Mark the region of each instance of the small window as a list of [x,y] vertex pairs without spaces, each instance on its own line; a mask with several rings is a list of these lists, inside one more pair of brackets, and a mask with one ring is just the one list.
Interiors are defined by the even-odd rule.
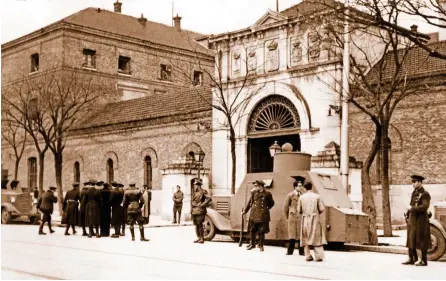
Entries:
[[37,53],[31,55],[31,73],[33,72],[37,72],[39,69],[39,54]]
[[127,74],[131,74],[130,64],[131,60],[129,57],[119,56],[118,65],[118,72]]
[[74,182],[78,182],[79,184],[80,180],[80,165],[78,161],[77,160],[74,164]]
[[110,183],[114,181],[114,172],[113,161],[112,159],[108,159],[107,162],[107,166],[106,164],[107,170],[107,183],[112,184]]
[[152,167],[151,158],[150,156],[146,156],[144,159],[144,184],[147,185],[148,189],[152,189]]
[[171,80],[171,66],[169,65],[161,64],[161,72],[160,76],[162,80]]
[[194,71],[193,81],[194,85],[202,85],[202,83],[203,73],[200,71]]
[[95,50],[87,49],[83,49],[83,53],[84,59],[82,66],[84,67],[91,68],[96,68],[95,60],[96,56],[96,52]]
[[31,188],[37,187],[37,159],[34,157],[32,157],[28,159],[28,187]]

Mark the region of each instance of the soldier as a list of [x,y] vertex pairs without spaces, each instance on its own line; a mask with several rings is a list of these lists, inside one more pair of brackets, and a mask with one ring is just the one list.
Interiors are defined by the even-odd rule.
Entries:
[[100,222],[100,212],[99,208],[100,204],[100,195],[99,191],[95,187],[96,181],[90,179],[91,186],[88,190],[85,198],[86,204],[86,212],[85,223],[89,228],[89,232],[88,237],[90,238],[94,235],[93,228],[95,228],[96,232],[96,238],[100,238],[99,226]]
[[192,208],[191,213],[193,222],[195,226],[198,239],[193,242],[198,243],[204,244],[204,231],[203,224],[207,212],[206,208],[211,204],[212,198],[209,196],[207,191],[201,188],[203,182],[199,179],[195,179],[194,183],[194,187],[191,202]]
[[112,210],[112,214],[111,223],[114,228],[115,232],[111,237],[114,238],[119,238],[120,234],[120,230],[124,214],[122,204],[124,196],[124,191],[120,188],[118,183],[114,182],[112,182],[112,186],[115,188],[111,191],[110,199]]
[[[417,175],[412,175],[411,177],[414,190],[411,196],[410,204],[407,208],[406,219],[407,217],[407,240],[406,245],[408,248],[409,259],[402,264],[406,265],[427,266],[427,250],[432,246],[431,243],[428,208],[430,204],[430,194],[423,188],[422,183],[424,177]],[[421,260],[419,262],[415,263],[420,256],[421,256]]]
[[304,186],[307,191],[299,199],[298,208],[299,212],[302,216],[301,221],[300,241],[302,247],[303,245],[306,258],[306,261],[310,261],[314,260],[310,252],[310,246],[314,246],[315,258],[317,262],[322,261],[324,257],[324,252],[323,245],[327,244],[324,228],[320,222],[320,215],[324,210],[324,206],[318,194],[312,192],[312,184],[308,181]]
[[140,241],[150,241],[147,239],[145,239],[144,234],[143,222],[144,222],[141,209],[144,203],[144,201],[142,197],[142,193],[135,188],[136,184],[134,183],[129,184],[129,189],[125,191],[124,196],[123,205],[126,210],[127,208],[128,221],[132,238],[132,241],[135,241],[134,226],[135,222],[137,222],[139,226],[140,232]]
[[86,213],[86,207],[87,203],[86,196],[87,193],[91,183],[89,182],[84,182],[84,186],[80,192],[80,209],[79,224],[82,228],[83,232],[82,236],[88,236],[87,232],[86,231],[86,225],[85,221]]
[[147,224],[149,224],[150,212],[150,203],[152,199],[152,195],[151,190],[148,189],[147,185],[143,185],[144,190],[142,195],[144,202],[144,207],[142,211],[142,215],[144,220],[144,225]]
[[[125,236],[125,229],[127,221],[128,216],[127,212],[128,212],[127,208],[123,208],[123,214],[121,222],[121,226],[122,230],[120,236]],[[121,191],[122,189],[123,195],[125,192],[124,188],[123,190],[124,185],[122,184],[118,184],[118,185]]]
[[101,203],[100,208],[100,226],[101,236],[106,237],[110,236],[111,211],[110,198],[111,194],[110,192],[109,185],[110,184],[104,183],[103,188],[100,192]]
[[[292,255],[294,251],[295,247],[296,240],[300,243],[300,233],[297,232],[300,227],[300,216],[297,209],[298,205],[299,198],[304,192],[303,185],[305,181],[305,178],[300,176],[292,177],[296,180],[293,184],[294,190],[287,194],[284,203],[284,212],[286,217],[288,221],[288,232],[289,242],[286,255]],[[303,256],[303,249],[299,246],[299,254]]]
[[243,214],[245,214],[252,208],[249,219],[249,224],[251,235],[251,243],[246,250],[250,250],[255,248],[256,240],[256,236],[258,232],[259,235],[259,245],[260,251],[264,251],[264,244],[265,234],[269,232],[269,228],[270,214],[269,210],[274,206],[274,201],[272,196],[270,192],[266,191],[265,186],[263,181],[255,181],[254,185],[257,189],[253,191],[247,204],[244,210]]
[[43,232],[43,227],[45,222],[47,222],[51,234],[56,232],[52,230],[51,223],[51,215],[53,212],[53,208],[55,203],[57,203],[57,197],[55,197],[53,193],[56,189],[56,187],[49,187],[49,190],[48,190],[42,194],[42,195],[39,199],[37,205],[37,209],[38,209],[43,213],[42,220],[41,224],[39,228],[39,235],[45,235],[47,234]]
[[177,189],[173,196],[174,205],[173,208],[173,224],[177,223],[176,215],[178,212],[178,224],[180,224],[181,214],[183,203],[184,194],[183,193],[180,189],[180,187],[181,186],[177,185]]
[[76,234],[75,227],[79,218],[79,212],[78,207],[80,198],[80,194],[78,189],[79,185],[79,183],[73,183],[73,189],[72,189],[66,193],[63,204],[63,208],[64,214],[63,212],[62,222],[66,224],[66,228],[65,235],[70,235],[68,231],[71,225],[73,232],[73,234]]

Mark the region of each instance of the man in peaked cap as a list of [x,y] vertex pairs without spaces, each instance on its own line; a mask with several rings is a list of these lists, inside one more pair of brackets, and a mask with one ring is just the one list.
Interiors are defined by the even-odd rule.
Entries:
[[106,237],[110,236],[111,213],[111,201],[110,203],[111,192],[109,188],[109,184],[104,182],[103,187],[103,188],[100,192],[100,198],[101,202],[100,207],[100,227],[101,235],[102,237]]
[[[89,228],[89,232],[88,237],[90,238],[95,235],[98,238],[100,238],[99,226],[100,222],[100,193],[95,187],[98,182],[94,180],[90,180],[91,187],[87,191],[85,197],[86,203],[87,201],[86,208],[86,212],[85,223]],[[97,231],[95,232],[93,231],[93,227]]]
[[[123,208],[123,213],[121,223],[121,231],[120,236],[125,236],[125,229],[127,221],[127,217],[128,217],[127,213],[127,209],[125,208]],[[125,190],[124,189],[124,185],[120,183],[118,183],[118,187],[122,192],[124,197]]]
[[[408,248],[409,259],[402,264],[406,265],[427,266],[427,250],[432,246],[431,241],[428,210],[430,203],[431,195],[423,188],[422,183],[425,177],[418,175],[412,175],[411,178],[414,191],[412,192],[410,204],[407,208],[407,213],[405,214],[407,222],[407,240],[406,245]],[[420,256],[421,256],[421,261],[416,262]]]
[[129,189],[125,191],[123,203],[123,207],[127,209],[128,221],[129,226],[133,242],[135,240],[134,227],[135,222],[138,223],[140,231],[140,241],[150,241],[144,237],[144,230],[143,226],[144,220],[142,216],[142,211],[141,209],[144,204],[144,201],[142,197],[142,193],[136,189],[136,183],[129,183]]
[[[112,210],[111,225],[114,227],[115,233],[110,237],[115,238],[119,238],[120,234],[120,230],[124,217],[124,212],[122,204],[124,196],[124,192],[122,189],[120,184],[116,182],[112,182],[112,186],[115,188],[111,191],[110,198],[110,202]],[[125,225],[124,223],[123,232],[124,230]]]
[[[286,255],[292,255],[294,251],[295,247],[296,240],[300,243],[300,229],[301,217],[298,211],[298,204],[300,196],[305,192],[303,185],[305,182],[305,178],[301,176],[292,176],[295,180],[293,184],[294,189],[286,195],[284,202],[284,212],[286,217],[288,221],[288,233],[289,241]],[[299,246],[299,254],[304,255],[303,249]]]
[[66,193],[63,204],[63,213],[62,222],[66,224],[66,228],[65,235],[70,235],[68,231],[69,231],[70,225],[72,228],[73,234],[76,234],[75,227],[76,224],[78,220],[79,212],[78,208],[80,197],[80,193],[78,189],[79,185],[77,182],[72,184],[73,188]]
[[257,232],[259,236],[259,245],[260,251],[264,251],[264,244],[265,234],[269,232],[269,228],[270,214],[269,210],[274,206],[274,201],[272,196],[270,192],[266,191],[264,182],[257,180],[253,183],[259,189],[253,191],[247,204],[244,210],[243,214],[246,214],[252,208],[249,218],[249,222],[251,237],[251,243],[247,249],[250,250],[255,248],[256,240]]
[[47,222],[51,234],[55,232],[52,228],[51,223],[51,215],[53,212],[54,204],[57,203],[57,197],[55,197],[53,193],[56,189],[57,188],[51,186],[47,191],[43,193],[41,197],[39,199],[37,205],[37,209],[38,209],[43,213],[42,220],[41,224],[39,228],[39,235],[43,235],[47,234],[43,232],[43,227],[45,222]]
[[191,207],[192,205],[191,213],[192,219],[195,226],[196,233],[199,238],[193,242],[198,243],[204,244],[204,229],[203,224],[207,212],[206,208],[211,204],[212,199],[206,190],[202,189],[202,181],[199,179],[195,179],[191,201]]
[[86,213],[86,206],[87,204],[86,195],[91,184],[90,181],[88,181],[83,183],[83,187],[80,192],[80,207],[79,220],[79,224],[82,228],[83,232],[82,236],[88,236],[87,232],[86,231],[86,225],[85,221]]

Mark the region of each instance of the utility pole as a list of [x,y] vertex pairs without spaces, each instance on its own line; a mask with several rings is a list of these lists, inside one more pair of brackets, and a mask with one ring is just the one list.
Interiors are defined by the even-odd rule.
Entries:
[[344,23],[344,40],[343,65],[342,88],[342,92],[341,97],[342,101],[342,112],[341,135],[341,157],[340,161],[341,175],[341,181],[343,186],[348,193],[349,187],[349,178],[348,180],[349,172],[349,126],[348,122],[349,114],[349,106],[348,102],[349,94],[349,71],[350,67],[349,48],[350,37],[349,28],[348,18],[349,14],[349,0],[347,0],[345,4],[346,8]]

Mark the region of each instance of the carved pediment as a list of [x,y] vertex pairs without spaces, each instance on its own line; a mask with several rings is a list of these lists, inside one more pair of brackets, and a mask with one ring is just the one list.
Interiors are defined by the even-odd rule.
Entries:
[[288,19],[288,17],[280,13],[273,11],[269,9],[268,12],[263,15],[252,27],[252,28],[257,27],[264,25],[272,24],[279,21]]

